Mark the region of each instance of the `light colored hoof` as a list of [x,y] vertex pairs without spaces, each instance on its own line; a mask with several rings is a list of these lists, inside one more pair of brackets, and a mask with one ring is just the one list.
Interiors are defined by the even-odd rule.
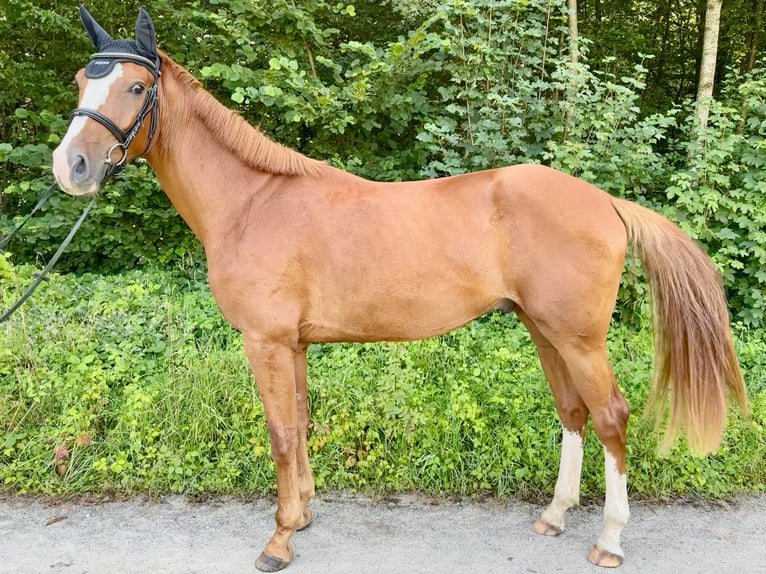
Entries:
[[547,536],[556,536],[560,535],[563,531],[563,529],[553,525],[546,521],[541,517],[539,517],[532,526],[532,530],[536,533],[540,535]]
[[594,545],[591,549],[587,557],[589,562],[597,566],[608,568],[614,568],[618,567],[623,563],[624,557],[605,550],[596,545]]

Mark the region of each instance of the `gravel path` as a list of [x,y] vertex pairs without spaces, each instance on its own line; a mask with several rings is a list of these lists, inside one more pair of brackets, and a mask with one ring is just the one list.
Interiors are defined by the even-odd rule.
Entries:
[[[286,574],[444,573],[597,573],[606,571],[589,565],[584,557],[600,530],[601,505],[573,508],[568,514],[567,531],[556,539],[534,535],[529,528],[541,507],[520,502],[437,502],[420,497],[404,497],[375,503],[366,498],[326,493],[313,503],[316,518],[313,525],[293,538],[295,557]],[[181,497],[166,497],[154,502],[144,498],[96,504],[82,501],[54,501],[0,496],[0,574],[74,573],[224,574],[255,573],[254,560],[272,531],[274,506],[271,500],[248,502],[221,498],[204,503],[190,503]],[[766,574],[766,496],[729,503],[676,503],[668,505],[632,503],[632,518],[622,537],[627,560],[615,574],[651,573],[688,574]]]

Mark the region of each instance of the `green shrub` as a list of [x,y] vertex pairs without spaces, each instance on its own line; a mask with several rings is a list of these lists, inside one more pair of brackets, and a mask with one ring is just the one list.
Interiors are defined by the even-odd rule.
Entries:
[[[0,328],[0,485],[9,492],[63,493],[112,491],[267,493],[274,489],[274,471],[263,412],[236,333],[225,324],[199,275],[177,269],[111,275],[53,276],[18,314]],[[310,454],[318,488],[373,492],[404,491],[534,497],[551,494],[556,477],[560,431],[551,395],[526,332],[512,316],[489,315],[443,337],[405,344],[313,345],[309,353]],[[751,419],[731,418],[720,452],[702,459],[692,458],[681,442],[666,460],[656,457],[656,433],[641,410],[651,374],[651,334],[615,324],[610,333],[609,348],[617,377],[633,409],[628,438],[629,485],[632,497],[656,497],[694,493],[708,498],[766,490],[766,447],[763,438],[766,415],[766,340],[762,331],[738,329],[738,346],[752,406]],[[582,491],[587,498],[603,494],[603,453],[591,430],[586,446]],[[31,267],[16,268],[0,257],[0,304],[7,305],[31,274]]]
[[[616,195],[639,201],[669,216],[703,244],[722,271],[735,319],[753,327],[763,326],[766,306],[766,172],[764,70],[741,76],[729,71],[704,131],[698,130],[690,102],[647,117],[642,109],[648,55],[625,76],[594,70],[587,61],[587,40],[579,65],[571,65],[561,47],[566,14],[563,2],[466,0],[438,1],[416,25],[419,2],[404,20],[368,2],[363,14],[348,4],[331,2],[218,2],[204,6],[155,0],[150,3],[164,48],[198,75],[223,102],[237,107],[251,122],[286,145],[373,179],[392,180],[438,176],[525,161],[545,163],[583,178]],[[130,166],[120,180],[109,183],[59,266],[63,270],[113,272],[140,264],[171,265],[183,260],[201,262],[202,252],[161,191],[145,163]],[[10,229],[16,217],[30,209],[37,195],[49,184],[50,151],[65,129],[64,113],[74,106],[74,92],[67,100],[61,92],[60,75],[70,76],[89,51],[82,33],[80,57],[75,52],[40,54],[36,65],[57,70],[40,77],[41,98],[19,93],[15,84],[0,100],[4,110],[18,102],[2,132],[9,140],[0,144],[0,232]],[[81,205],[70,198],[56,197],[11,247],[20,262],[46,260],[65,236]],[[75,11],[63,15],[14,0],[3,30],[24,37],[26,28],[17,25],[29,10],[47,26],[78,27]],[[643,289],[626,285],[621,300],[622,318],[630,319],[644,302]],[[103,11],[110,29],[135,17],[124,7],[117,12]],[[33,62],[25,62],[19,73],[27,77]],[[191,37],[205,35],[205,41],[198,46]],[[380,31],[377,20],[390,24]]]
[[695,123],[689,121],[684,128],[689,137],[681,140],[690,142],[680,146],[680,152],[689,168],[676,170],[672,175],[666,196],[673,202],[673,216],[687,232],[707,246],[711,255],[722,271],[736,318],[749,325],[764,325],[766,314],[766,95],[766,69],[758,69],[742,77],[731,77],[724,85],[720,100],[712,106],[708,127],[700,134]]
[[[147,165],[142,161],[126,167],[124,175],[105,185],[92,209],[59,262],[58,269],[85,272],[115,272],[140,265],[152,264],[156,266],[192,260],[204,266],[204,255],[198,242],[166,197],[159,189],[153,175]],[[84,208],[84,201],[60,193],[52,197],[30,221],[8,248],[19,261],[47,261],[63,241]],[[19,204],[19,212],[30,212],[36,198],[50,185],[50,176],[45,176],[10,185],[6,189],[6,202]],[[0,222],[6,220],[10,229],[12,219],[0,216]]]
[[[735,319],[753,327],[764,325],[766,267],[764,105],[763,69],[741,77],[729,71],[704,132],[694,125],[694,108],[688,103],[647,117],[642,111],[648,55],[627,75],[616,76],[590,68],[586,40],[580,65],[573,66],[562,52],[565,5],[541,0],[494,2],[487,0],[450,0],[438,3],[417,25],[406,19],[408,29],[363,36],[376,26],[365,18],[388,18],[368,5],[363,18],[351,5],[319,0],[297,4],[284,0],[273,3],[235,1],[213,4],[203,10],[189,4],[173,8],[163,0],[151,3],[164,48],[201,77],[216,95],[281,142],[356,173],[377,179],[393,180],[444,175],[524,161],[542,162],[584,178],[612,193],[638,201],[665,213],[704,245],[722,271]],[[143,163],[129,167],[120,181],[110,182],[61,263],[61,270],[112,272],[145,264],[162,265],[202,260],[201,251]],[[7,95],[22,102],[8,122],[9,141],[0,143],[0,161],[4,166],[0,199],[0,231],[10,229],[16,217],[28,211],[40,191],[49,185],[50,151],[65,129],[64,113],[74,105],[74,92],[67,106],[59,93],[44,100],[50,109],[38,109],[14,91]],[[21,262],[47,259],[60,243],[79,210],[79,202],[62,196],[55,198],[11,247]],[[620,311],[629,320],[644,303],[644,290],[624,285]],[[40,55],[39,65],[67,67],[68,76],[88,51],[82,38],[83,57]],[[43,25],[75,24],[75,12],[55,18],[43,8],[29,11]],[[193,44],[188,35],[206,33],[205,50]],[[127,9],[108,17],[125,24]],[[21,18],[23,10],[15,4],[8,18]]]

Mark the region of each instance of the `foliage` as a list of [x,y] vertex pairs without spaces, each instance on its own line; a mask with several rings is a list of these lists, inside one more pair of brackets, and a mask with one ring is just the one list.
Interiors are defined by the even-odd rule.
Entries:
[[[656,56],[648,64],[648,82],[641,99],[644,113],[661,113],[679,102],[695,96],[702,45],[706,3],[698,0],[677,0],[673,2],[656,2],[648,0],[578,0],[578,20],[580,34],[587,39],[587,47],[595,67],[619,76],[629,72],[634,62],[641,58],[641,53]],[[730,0],[724,3],[721,17],[716,74],[720,79],[731,69],[747,71],[753,67],[749,57],[752,50],[754,59],[763,57],[766,35],[762,24],[764,4],[758,0]]]
[[[346,40],[340,26],[357,18],[353,5],[317,3],[302,3],[300,8],[285,6],[283,10],[265,9],[250,3],[248,13],[241,16],[249,22],[254,19],[285,32],[280,40],[267,44],[259,54],[244,50],[235,61],[213,63],[201,68],[201,77],[220,83],[223,92],[266,132],[272,134],[281,142],[315,157],[322,158],[366,176],[392,180],[416,177],[417,167],[423,160],[422,150],[401,143],[413,140],[415,131],[430,108],[426,98],[425,85],[431,72],[438,69],[439,63],[420,54],[432,51],[434,36],[415,29],[407,38],[393,41],[382,47],[371,41]],[[252,27],[238,32],[249,45],[258,45],[259,29]],[[322,9],[333,14],[332,27],[321,28]]]
[[[586,58],[574,66],[560,53],[566,16],[564,2],[504,0],[427,0],[387,11],[375,3],[295,2],[283,0],[267,4],[240,0],[174,3],[158,0],[147,4],[155,19],[163,47],[201,76],[215,94],[279,141],[364,176],[387,180],[438,176],[525,161],[542,162],[585,179],[614,194],[637,200],[665,213],[704,244],[722,270],[736,319],[752,325],[764,324],[765,234],[764,217],[763,70],[728,77],[714,106],[710,124],[702,133],[696,128],[691,103],[650,115],[641,110],[656,59],[645,56],[631,68],[610,58],[592,67]],[[29,43],[29,27],[11,26],[27,17],[39,20],[51,42],[71,41],[78,50],[31,51],[16,70],[4,67],[0,73],[25,77],[39,69],[37,81],[12,82],[1,103],[10,120],[3,125],[0,161],[7,168],[0,201],[0,229],[10,229],[15,217],[29,210],[39,192],[48,185],[50,152],[66,126],[61,113],[73,106],[73,95],[61,90],[63,74],[71,74],[89,51],[72,10],[59,11],[53,3],[32,5],[13,0],[6,20],[0,22],[14,41]],[[61,270],[114,271],[139,264],[202,263],[201,250],[159,189],[146,165],[138,163],[109,185],[61,263]],[[46,260],[64,238],[81,205],[61,197],[53,199],[12,247],[19,261]],[[130,34],[123,28],[135,18],[131,9],[107,10],[97,2],[91,7],[115,34]],[[645,302],[642,286],[624,285],[620,311],[625,319]]]
[[[688,170],[673,172],[666,196],[674,202],[674,217],[687,232],[707,246],[722,272],[737,317],[748,324],[763,325],[766,312],[766,155],[766,82],[763,69],[757,69],[747,75],[733,77],[723,86],[723,98],[711,108],[710,125],[699,137],[689,137],[679,150],[690,166]],[[697,126],[691,121],[683,128],[688,132],[697,133]]]
[[[200,246],[164,194],[158,192],[155,181],[144,161],[126,167],[124,177],[111,182],[105,187],[84,223],[62,257],[60,266],[73,271],[113,272],[143,264],[163,265],[171,261],[176,262],[193,260],[202,265],[204,257]],[[18,258],[49,260],[82,211],[85,202],[60,194],[52,197],[26,226],[19,240],[14,240],[9,248]],[[49,178],[40,177],[6,186],[6,199],[8,203],[18,202],[27,211],[31,210],[32,199],[40,195],[50,184]]]
[[[524,161],[545,163],[593,182],[607,191],[659,209],[703,244],[721,269],[737,324],[737,344],[752,404],[752,418],[732,418],[721,451],[702,460],[690,457],[682,443],[667,460],[658,460],[650,421],[640,416],[650,371],[651,342],[645,324],[646,295],[641,281],[625,281],[609,344],[616,372],[634,413],[628,438],[631,495],[645,498],[693,492],[711,498],[766,490],[766,82],[763,68],[742,74],[725,68],[708,125],[703,131],[696,125],[692,102],[681,101],[693,91],[699,4],[580,0],[583,57],[578,66],[563,54],[566,13],[564,0],[147,0],[161,47],[205,82],[206,88],[283,144],[376,180],[439,176]],[[13,492],[268,492],[274,487],[272,466],[263,414],[241,351],[240,338],[224,323],[204,285],[203,253],[156,183],[147,165],[139,161],[107,185],[59,267],[82,276],[53,276],[9,323],[0,326],[0,488]],[[510,316],[490,316],[438,339],[408,344],[318,345],[310,349],[310,403],[314,422],[308,440],[318,487],[384,491],[548,496],[555,481],[560,432],[552,402],[528,337]],[[39,193],[50,184],[50,153],[65,132],[66,114],[75,105],[75,92],[66,86],[91,49],[77,20],[75,4],[7,0],[0,15],[0,234],[30,209]],[[54,197],[11,246],[15,263],[47,259],[59,245],[83,204],[65,196]],[[720,62],[740,65],[764,30],[752,28],[746,1],[727,2]],[[87,5],[105,27],[116,36],[132,35],[135,5],[90,0]],[[31,279],[32,266],[16,266],[0,254],[0,305],[7,306]],[[593,436],[587,444],[583,480],[585,496],[600,496],[603,491],[602,451]],[[91,272],[114,272],[145,263],[167,269],[101,277]]]
[[[0,488],[12,492],[72,493],[77,492],[270,492],[275,484],[264,416],[236,333],[226,326],[197,272],[176,269],[108,276],[53,276],[26,308],[2,327],[0,362]],[[560,433],[553,402],[528,336],[511,315],[490,315],[443,337],[409,344],[315,345],[309,352],[309,402],[313,417],[308,443],[318,488],[377,492],[418,490],[432,493],[549,496],[555,484]],[[703,459],[692,458],[681,442],[668,460],[656,458],[656,437],[648,417],[641,414],[652,366],[650,333],[614,325],[608,344],[617,376],[633,410],[628,439],[629,486],[632,497],[653,497],[693,493],[706,498],[766,490],[766,446],[762,439],[766,416],[766,348],[762,331],[738,330],[738,348],[753,409],[750,419],[731,418],[721,451]],[[591,430],[584,463],[583,491],[586,498],[603,495],[603,453]],[[7,304],[34,269],[14,266],[0,257],[0,304]]]

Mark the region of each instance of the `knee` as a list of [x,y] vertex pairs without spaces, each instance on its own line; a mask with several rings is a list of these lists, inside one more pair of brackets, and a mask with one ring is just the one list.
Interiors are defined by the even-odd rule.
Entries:
[[287,426],[269,423],[269,434],[273,459],[278,463],[285,461],[294,460],[298,442],[298,430],[296,426]]
[[565,429],[578,432],[582,430],[587,422],[589,411],[584,405],[569,406],[565,407],[561,405],[557,405],[557,412],[562,423],[562,425]]

